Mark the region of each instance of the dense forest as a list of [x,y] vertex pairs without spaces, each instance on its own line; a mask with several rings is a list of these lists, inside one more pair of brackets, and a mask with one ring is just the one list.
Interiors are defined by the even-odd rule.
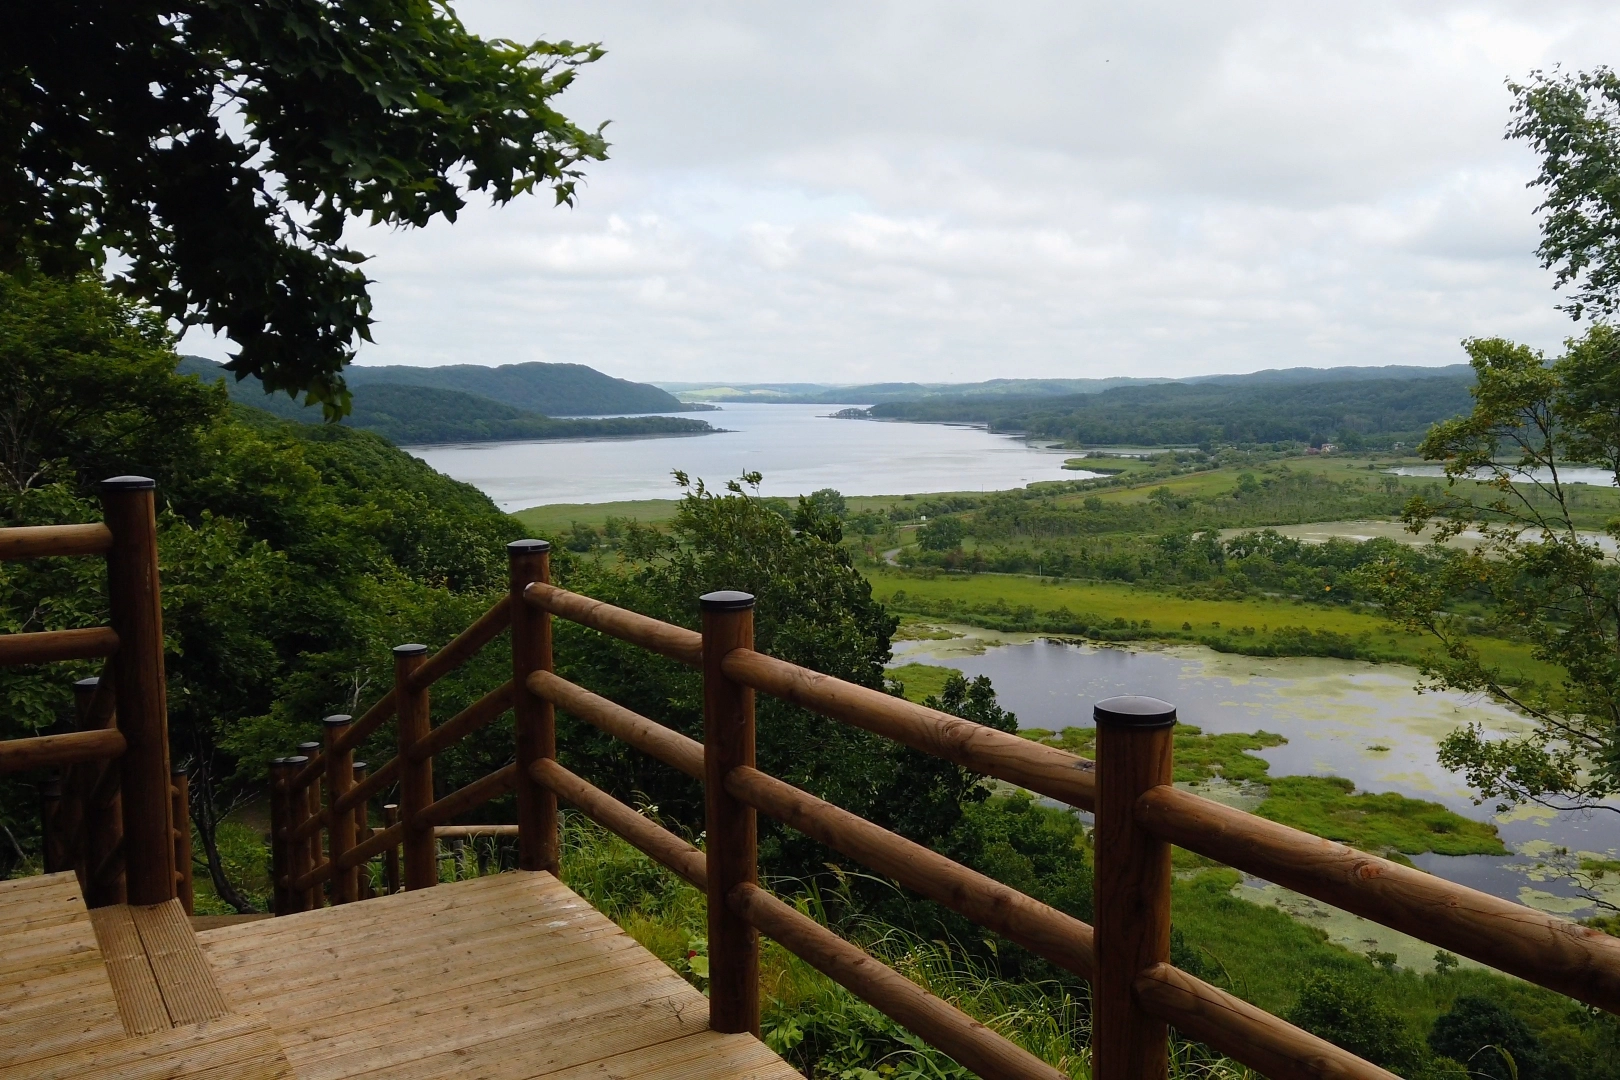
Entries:
[[[351,385],[360,384],[354,392],[351,414],[341,422],[350,427],[374,432],[399,445],[453,442],[706,434],[715,430],[707,422],[687,417],[653,416],[625,416],[558,419],[481,394],[416,384],[350,378]],[[618,402],[619,407],[577,411],[638,412],[644,402],[634,391],[640,384],[623,383],[633,391],[622,395],[610,386],[604,390],[600,384],[621,382],[579,365],[519,365],[527,370],[524,380],[531,384],[529,395],[571,404]],[[264,394],[256,379],[234,380],[221,365],[197,356],[183,357],[178,370],[208,382],[223,381],[231,400],[285,419],[310,424],[324,423],[321,413],[286,396]],[[554,378],[563,384],[557,387],[543,386]],[[419,369],[378,369],[411,372]]]
[[1417,443],[1432,424],[1469,410],[1471,378],[1443,376],[1417,379],[1372,379],[1311,383],[1244,381],[1185,383],[1117,388],[1098,393],[1060,398],[1001,400],[946,397],[875,405],[868,412],[874,419],[987,424],[992,431],[1021,432],[1078,446],[1241,446],[1336,443],[1350,449]]

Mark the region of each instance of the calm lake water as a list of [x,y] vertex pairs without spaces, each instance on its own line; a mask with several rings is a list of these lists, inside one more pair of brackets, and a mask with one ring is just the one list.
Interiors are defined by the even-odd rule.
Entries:
[[1090,726],[1090,708],[1097,700],[1120,694],[1145,694],[1175,703],[1181,720],[1212,733],[1269,731],[1286,737],[1285,745],[1254,752],[1269,762],[1272,775],[1336,775],[1353,781],[1359,789],[1437,801],[1464,816],[1496,823],[1511,857],[1417,855],[1413,861],[1428,871],[1510,899],[1579,914],[1583,903],[1567,876],[1579,857],[1620,857],[1620,813],[1557,813],[1535,809],[1497,815],[1491,806],[1474,806],[1463,780],[1436,761],[1437,744],[1448,732],[1473,721],[1495,735],[1523,731],[1526,722],[1489,700],[1453,693],[1416,693],[1417,671],[1401,666],[1312,658],[1257,658],[1218,653],[1199,647],[1147,650],[1098,647],[952,627],[968,636],[950,640],[895,643],[896,663],[926,662],[992,678],[1002,706],[1016,713],[1022,727]]
[[721,411],[695,414],[726,433],[689,437],[464,444],[405,448],[441,472],[479,487],[507,511],[551,503],[591,503],[677,497],[669,472],[679,468],[717,488],[749,470],[764,474],[763,495],[794,496],[830,486],[850,496],[1017,488],[1037,480],[1076,479],[1096,474],[1061,469],[1068,454],[1026,444],[1022,438],[996,435],[968,426],[835,420],[828,416],[846,405],[726,404]]

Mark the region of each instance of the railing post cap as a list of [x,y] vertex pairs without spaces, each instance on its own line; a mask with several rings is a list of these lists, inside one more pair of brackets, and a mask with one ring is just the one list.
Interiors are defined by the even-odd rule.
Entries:
[[185,764],[176,764],[171,766],[171,778],[178,777],[189,777],[189,766]]
[[527,554],[548,552],[552,546],[550,542],[542,539],[534,539],[530,538],[511,542],[506,546],[510,556],[515,556]]
[[319,751],[323,745],[320,742],[309,741],[296,744],[296,749],[302,752]]
[[354,761],[351,767],[356,771],[367,769],[369,766],[368,762],[364,761]]
[[334,714],[323,718],[322,724],[328,727],[340,727],[349,724],[353,719],[351,715],[347,714]]
[[272,769],[279,768],[284,768],[293,759],[287,756],[280,756],[270,759],[269,764]]
[[1174,725],[1177,718],[1176,706],[1153,697],[1125,695],[1110,698],[1097,702],[1094,707],[1093,718],[1095,724],[1134,728],[1156,728]]
[[100,680],[100,676],[91,676],[74,681],[74,687],[81,689],[94,689],[99,687]]
[[124,491],[147,490],[155,489],[155,480],[147,477],[132,475],[123,475],[104,479],[99,485],[102,491]]
[[750,609],[755,606],[755,596],[750,593],[732,590],[722,590],[703,594],[700,598],[701,609],[706,612],[726,612]]
[[428,651],[428,646],[416,643],[409,643],[396,646],[391,650],[396,657],[401,657],[419,655]]
[[310,759],[304,755],[293,755],[278,759],[282,763],[291,766],[298,766],[306,764]]

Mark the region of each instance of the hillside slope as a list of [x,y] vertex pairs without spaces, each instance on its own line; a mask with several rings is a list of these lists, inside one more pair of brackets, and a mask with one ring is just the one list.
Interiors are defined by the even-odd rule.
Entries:
[[396,366],[351,366],[344,373],[351,388],[382,386],[416,386],[474,394],[527,411],[553,417],[690,411],[694,408],[655,386],[614,378],[585,365],[535,362],[488,367],[476,365],[451,365],[431,368]]
[[868,411],[872,418],[934,422],[982,422],[997,431],[1016,431],[1043,438],[1056,438],[1075,445],[1174,445],[1342,442],[1353,446],[1419,442],[1431,424],[1467,411],[1471,405],[1471,376],[1317,382],[1231,381],[1125,387],[1099,393],[1058,398],[1002,400],[947,397],[875,405]]
[[[645,415],[587,419],[555,419],[470,393],[410,385],[379,384],[354,389],[352,413],[341,426],[372,431],[400,445],[435,443],[706,434],[716,429],[696,418]],[[302,406],[284,394],[266,395],[255,378],[236,382],[218,363],[199,357],[183,357],[178,371],[209,381],[224,380],[232,401],[284,419],[310,424],[322,424],[321,411]]]

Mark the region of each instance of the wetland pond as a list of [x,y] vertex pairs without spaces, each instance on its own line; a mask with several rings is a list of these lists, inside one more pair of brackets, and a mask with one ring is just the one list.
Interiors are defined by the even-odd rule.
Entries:
[[[894,664],[920,663],[955,668],[967,676],[989,675],[1001,702],[1027,728],[1089,727],[1092,703],[1119,694],[1146,694],[1176,704],[1180,720],[1211,734],[1264,731],[1284,736],[1286,744],[1252,752],[1268,762],[1271,776],[1334,775],[1354,782],[1358,791],[1389,792],[1442,804],[1462,816],[1493,823],[1512,854],[1504,856],[1418,854],[1411,861],[1428,872],[1512,900],[1580,918],[1595,912],[1568,876],[1581,859],[1620,859],[1620,814],[1561,812],[1529,807],[1498,815],[1492,805],[1475,806],[1462,779],[1439,765],[1436,745],[1447,733],[1472,721],[1493,735],[1524,731],[1526,721],[1488,699],[1446,692],[1416,693],[1417,671],[1404,666],[1314,658],[1262,658],[1220,653],[1198,646],[1134,649],[1094,646],[952,625],[939,627],[953,638],[896,641]],[[1250,809],[1259,798],[1230,787],[1204,793]],[[1282,901],[1275,887],[1251,881],[1244,890]]]

